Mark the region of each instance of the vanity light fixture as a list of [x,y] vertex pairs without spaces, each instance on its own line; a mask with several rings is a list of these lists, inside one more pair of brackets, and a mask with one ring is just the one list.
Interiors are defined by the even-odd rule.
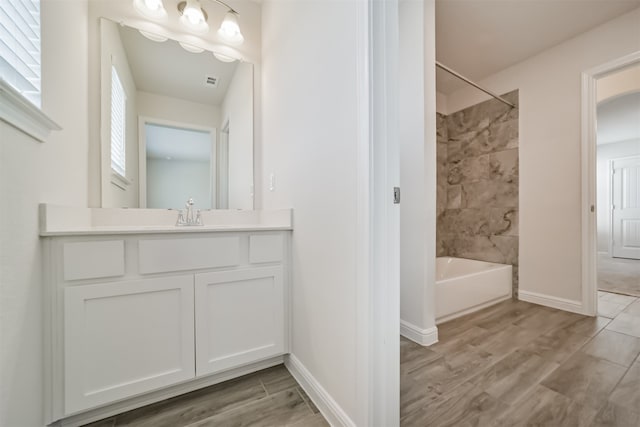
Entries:
[[188,52],[193,53],[201,53],[205,50],[202,48],[189,44],[181,42],[178,42],[181,47]]
[[[181,16],[180,21],[186,26],[195,32],[204,33],[208,32],[209,27],[207,23],[208,17],[207,13],[202,7],[199,0],[185,0],[178,3],[177,7]],[[227,4],[220,0],[209,0],[228,8],[217,34],[225,41],[237,45],[243,43],[244,38],[240,30],[237,18],[239,13]]]
[[152,33],[142,30],[138,30],[144,37],[155,42],[164,42],[168,40],[168,37]]
[[231,9],[226,13],[218,32],[218,34],[222,39],[234,44],[239,44],[243,43],[244,39],[243,35],[241,33],[237,19],[237,12]]
[[208,16],[205,10],[201,6],[199,0],[187,0],[179,2],[177,7],[180,14],[181,15],[180,20],[183,24],[194,32],[203,33],[208,33],[209,27],[207,23]]
[[214,57],[222,62],[229,63],[236,61],[236,58],[231,57],[226,55],[215,52],[213,52]]
[[134,0],[134,6],[137,11],[143,15],[149,18],[156,19],[162,19],[166,18],[167,14],[166,10],[164,7],[162,0]]

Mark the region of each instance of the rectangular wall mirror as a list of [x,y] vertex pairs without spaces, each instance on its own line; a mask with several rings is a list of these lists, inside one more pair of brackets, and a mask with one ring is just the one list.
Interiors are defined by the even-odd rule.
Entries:
[[198,209],[253,209],[253,65],[228,58],[194,46],[151,34],[101,18],[101,181],[102,207],[182,208],[189,198],[193,198]]

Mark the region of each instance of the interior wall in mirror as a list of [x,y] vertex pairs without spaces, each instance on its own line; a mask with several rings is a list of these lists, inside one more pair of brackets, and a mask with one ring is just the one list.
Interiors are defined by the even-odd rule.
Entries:
[[[101,19],[101,85],[102,207],[182,208],[189,198],[193,198],[198,209],[253,209],[253,65],[245,62],[222,62],[211,53],[173,40],[153,41],[134,28],[123,26],[106,19]],[[111,170],[110,152],[111,130],[111,69],[116,69],[126,93],[125,133],[126,137],[126,169],[124,178]]]

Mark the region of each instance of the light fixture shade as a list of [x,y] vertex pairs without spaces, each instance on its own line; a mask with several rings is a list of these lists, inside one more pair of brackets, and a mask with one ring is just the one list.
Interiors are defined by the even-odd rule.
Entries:
[[134,8],[141,14],[149,18],[156,19],[162,19],[167,17],[167,13],[164,7],[162,0],[134,0]]
[[231,43],[238,44],[243,43],[244,39],[243,35],[241,33],[238,23],[236,13],[228,11],[225,16],[221,25],[218,31],[219,36],[224,40]]
[[204,49],[193,45],[181,42],[178,42],[181,47],[188,52],[193,53],[200,53],[204,51]]
[[209,29],[207,22],[207,17],[198,0],[187,0],[179,3],[178,5],[178,9],[181,14],[180,21],[184,25],[193,31],[201,33],[206,33]]
[[164,42],[168,40],[168,37],[152,33],[142,30],[138,30],[144,37],[155,42]]
[[213,52],[214,57],[220,61],[222,62],[229,63],[236,61],[236,58],[219,53],[215,52]]

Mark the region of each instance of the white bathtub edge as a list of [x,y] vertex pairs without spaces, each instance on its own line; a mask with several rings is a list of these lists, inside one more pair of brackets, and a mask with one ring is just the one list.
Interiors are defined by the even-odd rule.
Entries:
[[586,314],[582,302],[538,293],[520,289],[518,292],[518,298],[519,300],[545,306],[552,308],[580,314]]
[[464,316],[491,306],[499,303],[503,301],[511,299],[512,297],[511,292],[510,294],[498,297],[485,302],[474,306],[436,319],[436,325]]
[[438,342],[438,332],[437,325],[427,329],[422,329],[411,323],[400,319],[400,332],[402,336],[423,346],[429,346],[434,344]]

